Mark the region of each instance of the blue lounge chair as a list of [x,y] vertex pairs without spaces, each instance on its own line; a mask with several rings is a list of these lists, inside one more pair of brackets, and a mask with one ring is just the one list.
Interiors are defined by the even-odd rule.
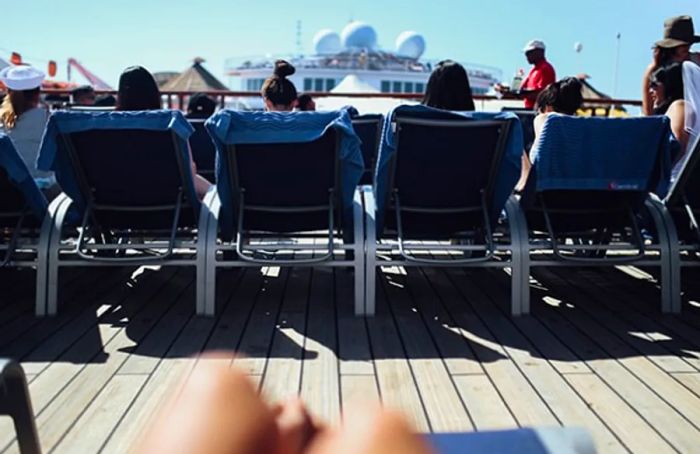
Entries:
[[41,454],[41,449],[25,374],[21,366],[13,360],[0,357],[0,415],[10,416],[13,420],[19,448],[21,454]]
[[180,112],[169,111],[99,113],[77,112],[56,112],[50,118],[41,147],[38,168],[53,171],[64,192],[59,198],[62,202],[53,219],[54,228],[49,250],[47,311],[50,316],[56,313],[57,283],[60,266],[99,266],[137,264],[197,266],[197,301],[200,308],[204,275],[204,242],[197,237],[197,232],[206,230],[207,215],[200,215],[200,210],[207,210],[195,194],[187,142],[192,129]]
[[197,173],[213,184],[215,181],[215,169],[216,147],[204,124],[205,120],[201,119],[188,119],[194,130],[190,137],[189,142],[191,149],[193,159],[197,167]]
[[681,295],[681,267],[700,267],[699,255],[700,251],[700,138],[695,138],[694,143],[689,144],[687,157],[683,160],[681,168],[677,178],[673,183],[663,201],[663,206],[655,205],[665,222],[671,252],[669,253],[671,280],[671,312],[680,312],[682,304]]
[[[669,141],[670,133],[668,119],[660,117],[626,119],[580,118],[551,114],[545,122],[539,140],[531,152],[532,168],[522,197],[519,202],[519,237],[524,250],[521,254],[523,313],[529,312],[529,271],[534,266],[612,266],[623,264],[660,267],[662,276],[662,311],[667,312],[675,311],[671,304],[669,248],[665,226],[654,206],[660,204],[653,192],[667,183],[670,173]],[[648,223],[647,233],[643,231],[643,221]]]
[[35,267],[37,271],[35,309],[37,315],[43,315],[45,308],[45,301],[48,248],[51,225],[50,218],[46,216],[48,204],[46,199],[37,186],[8,136],[0,133],[0,226],[8,240],[0,240],[0,268],[8,266],[25,267]]
[[360,181],[360,185],[371,185],[374,177],[374,171],[380,142],[383,123],[383,115],[377,114],[365,114],[367,115],[355,116],[352,119],[352,124],[355,132],[361,140],[361,148],[364,164],[364,172]]
[[[511,210],[506,203],[519,176],[522,152],[522,132],[517,117],[510,113],[497,114],[448,112],[421,106],[400,106],[391,113],[385,123],[373,190],[364,188],[366,216],[366,315],[375,314],[375,280],[377,268],[381,266],[489,266],[513,268],[513,281],[518,282],[518,249],[505,233],[496,230],[502,209]],[[516,315],[520,309],[519,295],[513,291],[512,310]],[[430,258],[429,252],[442,250],[442,258]],[[505,221],[510,232],[512,217],[508,216]]]
[[[348,112],[342,110],[335,112],[304,112],[282,113],[220,111],[207,121],[207,126],[216,143],[218,156],[217,183],[218,196],[210,208],[209,230],[207,236],[207,274],[206,314],[213,315],[215,310],[216,269],[221,267],[264,266],[340,266],[354,268],[356,309],[360,313],[364,304],[364,253],[361,197],[356,188],[363,170],[363,163],[358,139],[353,130]],[[274,253],[279,250],[312,251],[317,255],[305,258],[282,258]],[[297,242],[301,237],[307,242]]]
[[529,428],[465,433],[440,433],[427,435],[427,439],[440,454],[489,454],[493,453],[510,454],[595,454],[596,450],[592,439],[586,430],[579,428],[550,427],[533,429]]

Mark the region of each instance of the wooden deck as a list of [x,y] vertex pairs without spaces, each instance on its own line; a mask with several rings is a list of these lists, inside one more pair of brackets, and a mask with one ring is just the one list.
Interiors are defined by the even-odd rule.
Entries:
[[[35,319],[32,310],[34,274],[31,270],[0,270],[0,355],[20,358],[27,374],[44,452],[126,452],[170,387],[198,363],[192,355],[208,350],[236,350],[246,357],[222,359],[246,370],[271,400],[299,393],[317,417],[337,422],[344,405],[359,399],[380,399],[385,405],[402,409],[420,431],[445,432],[528,426],[585,426],[592,434],[600,452],[700,452],[700,303],[700,284],[688,286],[682,317],[660,316],[656,282],[638,269],[593,269],[537,270],[533,284],[533,315],[517,319],[508,317],[509,276],[496,270],[428,269],[386,269],[380,282],[377,316],[369,320],[352,316],[352,275],[345,270],[277,269],[222,271],[218,293],[219,316],[211,319],[194,317],[194,272],[186,269],[121,269],[75,270],[63,273],[58,318]],[[10,419],[0,419],[0,451],[17,452]],[[691,271],[683,282],[697,281],[697,271]]]

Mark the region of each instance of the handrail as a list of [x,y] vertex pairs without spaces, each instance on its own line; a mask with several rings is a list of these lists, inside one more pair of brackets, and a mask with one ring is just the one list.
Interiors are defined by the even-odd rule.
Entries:
[[[423,95],[419,93],[347,93],[317,92],[305,92],[314,98],[329,97],[366,98],[388,98],[412,100],[420,100]],[[230,97],[260,97],[260,92],[248,91],[210,90],[203,92],[217,99],[223,107],[225,98]],[[642,106],[641,100],[599,98],[601,99],[584,99],[584,105],[598,105],[613,106],[617,105]],[[162,96],[167,97],[170,106],[173,97],[178,100],[180,105],[184,105],[184,98],[190,96],[196,92],[193,91],[161,91]],[[512,95],[497,96],[473,94],[474,101],[509,101],[521,99],[516,96]],[[71,90],[59,89],[44,89],[41,93],[56,95],[69,95]],[[95,90],[96,94],[109,94],[116,95],[116,90]]]

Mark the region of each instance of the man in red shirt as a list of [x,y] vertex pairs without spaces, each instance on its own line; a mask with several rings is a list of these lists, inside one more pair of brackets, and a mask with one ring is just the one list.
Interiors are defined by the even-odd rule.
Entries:
[[543,89],[556,80],[555,71],[551,64],[545,59],[545,44],[539,40],[533,40],[528,42],[523,50],[528,62],[534,66],[522,82],[520,88],[519,93],[523,98],[526,109],[533,109],[537,96]]

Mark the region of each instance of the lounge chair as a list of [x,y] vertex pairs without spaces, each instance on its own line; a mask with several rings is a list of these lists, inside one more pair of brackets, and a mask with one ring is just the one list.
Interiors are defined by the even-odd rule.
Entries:
[[41,454],[41,449],[26,379],[24,372],[21,366],[13,360],[5,358],[0,358],[0,415],[6,415],[12,418],[17,436],[17,440],[21,454]]
[[[335,112],[304,112],[280,113],[220,111],[207,121],[207,126],[217,146],[219,164],[217,176],[218,196],[210,207],[207,256],[206,315],[215,314],[216,269],[221,267],[270,266],[328,266],[353,268],[355,273],[355,310],[361,314],[364,304],[364,253],[361,197],[356,187],[364,168],[358,139],[353,130],[348,112],[342,110]],[[312,257],[285,257],[277,254],[280,250],[313,253]]]
[[[35,267],[37,271],[36,284],[35,310],[37,315],[43,315],[45,308],[46,279],[49,237],[51,229],[50,219],[46,216],[48,203],[46,199],[37,186],[23,161],[15,149],[11,139],[4,134],[0,134],[0,228],[3,232],[0,236],[0,268],[8,266],[23,267]],[[52,210],[56,209],[54,203]]]
[[[464,113],[443,111],[422,106],[400,106],[393,111],[385,123],[373,190],[365,188],[363,192],[366,212],[366,315],[373,315],[375,310],[375,280],[377,268],[383,266],[467,266],[512,268],[513,283],[519,282],[518,250],[509,237],[513,216],[506,217],[505,233],[497,225],[504,207],[508,213],[513,208],[506,203],[519,176],[522,151],[522,132],[517,117],[510,113],[491,114],[471,112]],[[514,290],[512,297],[512,313],[520,313],[519,294]],[[437,259],[429,254],[436,251],[441,254]]]
[[670,173],[669,142],[670,133],[668,119],[660,117],[626,119],[580,118],[552,114],[546,120],[538,143],[531,153],[533,165],[519,205],[517,225],[523,250],[521,254],[523,313],[530,312],[529,275],[532,266],[613,266],[622,264],[661,267],[662,280],[662,310],[669,313],[676,310],[671,303],[669,248],[665,226],[654,206],[660,204],[653,192],[668,181]]
[[216,149],[213,141],[204,124],[205,120],[201,119],[189,119],[190,124],[194,127],[194,131],[188,140],[191,148],[192,156],[197,168],[197,173],[213,184],[215,181],[215,165]]
[[374,177],[374,171],[381,137],[383,122],[383,116],[379,114],[365,114],[367,115],[355,116],[352,119],[353,128],[361,141],[361,148],[364,164],[364,172],[360,181],[360,185],[371,185]]
[[671,312],[680,312],[682,304],[681,295],[681,268],[700,266],[700,194],[700,137],[688,146],[689,153],[683,162],[677,178],[673,183],[663,201],[663,206],[654,205],[664,219],[671,251],[669,256],[671,273]]
[[509,454],[595,454],[596,450],[592,438],[585,429],[579,428],[547,427],[543,428],[524,428],[520,429],[485,431],[465,433],[442,433],[430,434],[426,436],[429,441],[439,454],[488,454],[492,453]]
[[58,197],[62,202],[53,217],[53,231],[49,248],[47,313],[54,316],[57,309],[57,288],[59,268],[69,266],[152,265],[193,266],[197,268],[197,302],[200,307],[204,275],[204,242],[199,239],[197,232],[205,231],[207,215],[200,216],[200,210],[205,210],[195,194],[187,140],[193,129],[179,111],[145,111],[97,113],[77,112],[56,112],[50,118],[41,147],[38,165],[39,169],[52,170],[65,193]]

